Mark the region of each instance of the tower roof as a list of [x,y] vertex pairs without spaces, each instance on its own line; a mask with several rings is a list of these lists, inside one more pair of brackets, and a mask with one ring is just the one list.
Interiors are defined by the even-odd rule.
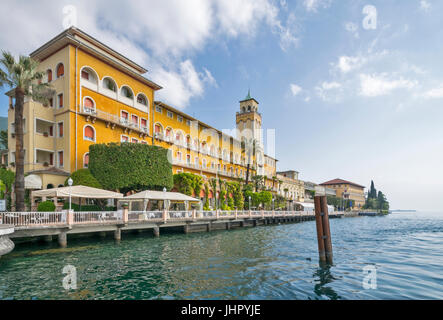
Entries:
[[258,104],[259,104],[257,100],[251,97],[250,90],[251,89],[248,89],[248,93],[245,99],[240,101],[241,102],[252,100],[256,102]]

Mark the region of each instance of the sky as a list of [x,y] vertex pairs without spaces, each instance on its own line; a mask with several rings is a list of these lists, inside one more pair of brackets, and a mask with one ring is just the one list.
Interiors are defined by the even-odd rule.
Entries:
[[[340,177],[369,187],[372,179],[377,189],[385,193],[393,209],[443,210],[443,107],[443,1],[433,0],[297,0],[214,0],[114,1],[110,0],[82,1],[47,1],[1,0],[2,12],[7,12],[0,21],[0,43],[0,49],[17,54],[28,54],[64,30],[71,23],[149,70],[145,76],[164,87],[155,97],[221,130],[235,128],[235,112],[239,110],[239,101],[245,98],[249,89],[259,103],[264,129],[275,129],[275,155],[278,160],[278,170],[298,170],[302,180],[319,183]],[[0,116],[7,116],[8,101],[3,94],[7,89],[0,89]]]

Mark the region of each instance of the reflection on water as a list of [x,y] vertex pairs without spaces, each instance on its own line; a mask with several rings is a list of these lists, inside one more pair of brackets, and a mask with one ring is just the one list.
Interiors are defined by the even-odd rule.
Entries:
[[[123,234],[121,243],[115,243],[112,238],[89,238],[69,239],[68,248],[59,249],[56,242],[49,244],[18,245],[12,253],[0,259],[0,299],[443,299],[443,279],[441,268],[443,261],[443,221],[441,216],[422,213],[410,214],[403,213],[382,217],[368,217],[331,220],[331,228],[334,256],[334,265],[322,264],[318,262],[315,222],[309,222],[186,235],[162,233],[161,238],[154,238],[151,233]],[[69,264],[77,268],[77,290],[65,291],[62,285],[63,267]],[[367,264],[377,267],[377,290],[365,290],[362,285],[363,269]]]
[[335,279],[331,273],[331,269],[332,265],[326,262],[319,260],[319,267],[314,274],[314,278],[316,279],[316,283],[314,287],[314,291],[317,296],[325,296],[332,300],[337,300],[341,298],[328,284],[332,283]]

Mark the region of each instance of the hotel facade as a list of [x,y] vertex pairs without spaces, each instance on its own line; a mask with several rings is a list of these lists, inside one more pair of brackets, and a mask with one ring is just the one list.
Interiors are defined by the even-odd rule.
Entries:
[[[161,146],[170,150],[173,173],[188,172],[201,175],[206,179],[219,178],[227,180],[246,179],[246,173],[249,168],[249,180],[256,174],[266,176],[265,183],[267,187],[273,186],[273,179],[276,175],[277,159],[264,154],[262,127],[262,117],[258,110],[259,103],[249,95],[239,103],[239,110],[236,114],[236,125],[235,134],[219,130],[188,115],[177,108],[155,99],[155,93],[163,87],[143,76],[147,70],[73,26],[66,30],[29,55],[39,62],[39,69],[45,73],[44,82],[49,82],[56,93],[46,106],[29,98],[25,100],[24,115],[25,187],[31,189],[44,189],[63,185],[67,177],[76,170],[89,167],[89,146],[96,143],[127,142]],[[14,170],[15,158],[14,110],[14,90],[7,93],[9,99],[8,121],[9,125],[8,156],[9,167]],[[248,147],[254,141],[255,151]]]

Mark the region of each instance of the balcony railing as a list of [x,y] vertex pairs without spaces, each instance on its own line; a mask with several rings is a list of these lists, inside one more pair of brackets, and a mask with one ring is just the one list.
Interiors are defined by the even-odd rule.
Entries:
[[118,125],[129,129],[138,131],[145,134],[149,135],[149,131],[147,127],[142,127],[137,123],[135,123],[126,118],[117,116],[117,115],[106,112],[96,108],[90,108],[83,106],[80,112],[85,115],[96,118],[106,122]]

